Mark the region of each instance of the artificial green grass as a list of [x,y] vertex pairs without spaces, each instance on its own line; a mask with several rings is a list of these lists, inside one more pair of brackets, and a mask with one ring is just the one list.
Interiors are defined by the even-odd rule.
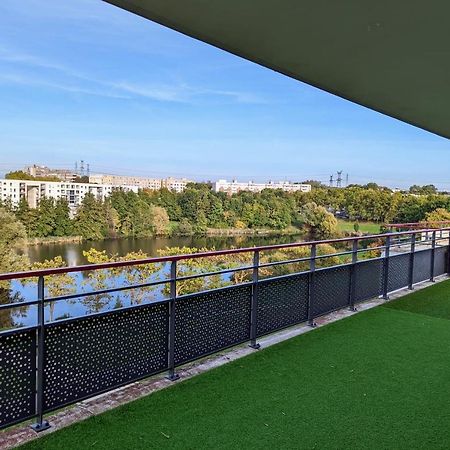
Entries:
[[450,319],[450,281],[446,281],[437,284],[431,288],[423,289],[401,298],[386,304],[386,307],[394,309],[407,311],[439,318]]
[[[261,449],[384,449],[447,448],[450,437],[450,411],[447,403],[450,392],[450,321],[421,314],[421,300],[426,310],[436,294],[441,311],[447,311],[445,304],[450,284],[446,282],[408,296],[395,303],[363,312],[258,352],[101,415],[94,417],[25,445],[25,449],[149,449],[238,449],[242,448]],[[393,304],[403,304],[404,311]]]

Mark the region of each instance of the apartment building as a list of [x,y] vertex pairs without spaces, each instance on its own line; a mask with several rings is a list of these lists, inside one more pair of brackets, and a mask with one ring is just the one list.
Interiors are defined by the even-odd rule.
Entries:
[[72,181],[79,176],[76,172],[68,169],[52,169],[46,166],[42,166],[33,164],[35,165],[28,166],[24,168],[24,172],[34,177],[54,177],[59,179],[63,181]]
[[[2,202],[10,201],[13,206],[17,206],[21,198],[25,198],[31,208],[37,208],[40,198],[44,197],[58,199],[65,198],[71,208],[76,209],[81,203],[84,197],[87,193],[91,193],[98,199],[104,200],[117,187],[110,185],[97,185],[86,183],[56,182],[21,180],[0,179],[0,198]],[[138,187],[134,186],[122,186],[119,188],[129,191],[138,192]]]
[[184,178],[178,179],[170,177],[162,179],[129,176],[115,175],[96,174],[89,177],[89,182],[95,184],[99,184],[117,186],[121,186],[125,185],[130,186],[135,186],[141,189],[146,189],[157,190],[164,187],[175,192],[182,192],[186,187],[190,180]]
[[218,192],[224,192],[230,195],[235,194],[241,191],[260,192],[265,189],[280,189],[286,192],[297,192],[295,191],[307,192],[311,191],[311,185],[307,184],[295,183],[283,181],[276,182],[270,181],[267,183],[254,183],[253,181],[245,182],[239,182],[236,180],[229,182],[226,180],[222,179],[213,183],[213,191]]

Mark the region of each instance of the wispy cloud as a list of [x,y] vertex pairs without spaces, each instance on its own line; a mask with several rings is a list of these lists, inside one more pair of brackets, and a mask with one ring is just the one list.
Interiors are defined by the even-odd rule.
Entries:
[[[0,60],[15,67],[21,67],[26,66],[45,70],[49,72],[46,78],[20,74],[8,73],[3,73],[0,77],[4,82],[15,83],[23,85],[41,86],[54,89],[81,94],[125,99],[126,100],[138,98],[163,102],[193,103],[206,98],[219,98],[238,103],[259,104],[267,102],[261,97],[251,92],[225,90],[193,86],[185,83],[175,82],[171,84],[147,83],[139,83],[126,80],[119,81],[107,80],[85,74],[64,65],[43,59],[32,55],[15,52],[10,49],[0,46]],[[61,74],[71,81],[53,81],[51,75],[53,73]]]
[[54,82],[16,74],[0,73],[0,82],[16,84],[26,86],[31,86],[40,87],[77,94],[96,96],[120,99],[130,99],[131,97],[110,91],[110,92],[104,90],[85,88],[81,86],[66,84],[62,84]]

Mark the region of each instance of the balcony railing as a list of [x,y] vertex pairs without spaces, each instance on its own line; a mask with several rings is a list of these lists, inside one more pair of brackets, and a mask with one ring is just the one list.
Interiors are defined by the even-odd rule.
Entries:
[[[29,301],[0,305],[0,311],[32,305],[37,309],[37,320],[35,325],[0,332],[0,429],[36,417],[34,429],[40,431],[48,427],[43,414],[167,370],[169,379],[177,379],[176,367],[238,344],[249,342],[251,347],[258,348],[258,338],[278,330],[304,322],[314,327],[316,318],[342,308],[354,309],[359,302],[378,297],[388,298],[389,293],[449,273],[449,228],[432,228],[368,236],[228,250],[41,270],[0,275],[0,281],[37,278],[36,297]],[[128,269],[149,264],[166,264],[171,267],[167,278],[135,284],[122,284],[109,288],[52,297],[45,296],[47,277],[73,273],[89,274],[98,271]],[[102,294],[117,293],[163,285],[167,287],[169,297],[83,316],[54,321],[45,321],[45,307],[53,303]],[[217,270],[180,276],[179,269],[189,260],[220,258],[233,255],[238,256],[246,255],[250,263]],[[180,295],[176,294],[180,283],[204,277],[226,277],[239,272],[251,273],[249,277],[229,286]],[[299,249],[307,248],[307,256],[274,261],[261,260],[261,256],[274,251]],[[267,269],[291,265],[302,269],[285,275],[266,274]],[[321,244],[332,244],[338,249],[336,253],[320,254]],[[323,262],[331,259],[336,263],[328,267]]]

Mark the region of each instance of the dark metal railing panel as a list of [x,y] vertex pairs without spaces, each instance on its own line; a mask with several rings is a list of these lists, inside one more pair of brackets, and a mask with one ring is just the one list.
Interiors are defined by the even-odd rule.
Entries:
[[414,265],[413,282],[416,283],[430,279],[431,275],[431,260],[432,252],[431,248],[426,250],[416,251],[414,255]]
[[376,259],[374,260],[370,260],[358,262],[355,268],[355,278],[356,282],[355,289],[355,301],[356,303],[382,295],[383,285],[383,259]]
[[257,316],[257,336],[261,336],[292,325],[304,322],[308,317],[308,286],[309,278],[308,273],[298,274],[267,279],[259,282],[259,294]]
[[129,309],[101,316],[88,317],[55,324],[46,328],[45,340],[44,395],[44,409],[48,411],[74,402],[164,370],[167,368],[168,303],[155,303],[136,309]]
[[312,305],[313,318],[346,306],[349,304],[350,286],[350,281],[351,265],[344,265],[342,266],[337,266],[324,269],[316,270],[315,275],[315,286],[314,300]]
[[199,294],[181,297],[176,303],[175,330],[175,364],[179,365],[197,358],[246,341],[250,340],[250,319],[252,287],[248,284],[209,291]]
[[27,419],[33,417],[36,412],[36,330],[33,329],[0,336],[0,428],[2,428]]
[[448,250],[448,247],[440,247],[436,249],[434,265],[434,275],[437,276],[447,273]]
[[404,254],[391,255],[389,259],[389,269],[387,274],[388,280],[387,288],[388,292],[392,292],[405,287],[409,285],[409,277],[410,257],[409,253],[402,253]]

